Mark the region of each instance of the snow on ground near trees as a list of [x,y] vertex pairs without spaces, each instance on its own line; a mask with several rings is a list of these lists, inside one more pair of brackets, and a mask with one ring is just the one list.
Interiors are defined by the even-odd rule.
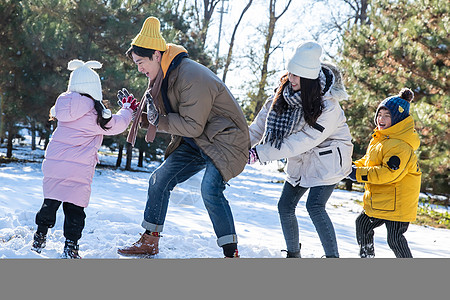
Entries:
[[[146,164],[144,168],[137,168],[135,160],[132,167],[140,171],[125,171],[121,169],[97,168],[93,181],[91,200],[86,210],[86,225],[80,242],[80,253],[83,258],[94,258],[123,259],[117,252],[117,248],[134,243],[143,231],[141,224],[146,198],[149,174],[157,167],[157,163]],[[277,202],[281,192],[284,175],[277,171],[279,164],[275,162],[267,165],[256,164],[249,166],[237,177],[230,181],[225,193],[234,215],[241,258],[283,258],[285,246],[277,211]],[[49,231],[46,247],[40,255],[30,250],[32,239],[36,226],[34,222],[35,216],[43,202],[41,163],[16,163],[0,164],[0,258],[8,259],[59,258],[64,244],[62,229],[64,217],[61,208],[58,212],[56,226]],[[217,244],[211,223],[202,202],[199,188],[203,171],[177,187],[172,192],[165,225],[160,242],[160,252],[155,258],[165,259],[216,258],[224,257]],[[363,208],[354,200],[362,200],[362,193],[345,191],[336,189],[327,204],[327,210],[335,227],[341,258],[358,258],[354,221]],[[406,234],[413,256],[417,258],[450,258],[450,230],[411,225]],[[302,256],[306,258],[321,258],[324,253],[317,234],[305,208],[306,195],[300,200],[297,210],[302,248]],[[375,230],[375,252],[377,258],[395,258],[386,241],[386,230],[383,226]],[[43,149],[31,151],[29,146],[16,145],[14,156],[23,159],[34,159],[43,157]],[[100,155],[101,164],[115,165],[115,156]],[[6,149],[0,147],[0,155],[5,155]]]

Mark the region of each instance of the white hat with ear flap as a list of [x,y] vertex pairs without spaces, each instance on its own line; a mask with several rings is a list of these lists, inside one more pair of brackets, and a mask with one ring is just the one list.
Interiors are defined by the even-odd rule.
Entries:
[[321,68],[321,63],[320,58],[322,54],[322,47],[316,42],[312,41],[308,41],[299,45],[296,50],[294,54],[287,64],[287,68],[288,72],[300,77],[311,79],[317,79],[319,75]]
[[92,69],[99,69],[103,66],[100,62],[96,61],[92,61],[84,62],[75,58],[68,63],[68,69],[72,71],[70,75],[68,87],[68,91],[81,93],[89,95],[97,101],[99,101],[103,108],[102,114],[103,118],[111,118],[111,111],[104,106],[102,102],[102,89],[99,75]]

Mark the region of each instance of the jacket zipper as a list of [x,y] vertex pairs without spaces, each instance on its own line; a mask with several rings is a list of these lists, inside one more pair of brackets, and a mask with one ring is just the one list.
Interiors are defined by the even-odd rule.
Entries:
[[340,160],[340,165],[342,168],[342,157],[341,152],[339,147],[337,147],[338,152]]

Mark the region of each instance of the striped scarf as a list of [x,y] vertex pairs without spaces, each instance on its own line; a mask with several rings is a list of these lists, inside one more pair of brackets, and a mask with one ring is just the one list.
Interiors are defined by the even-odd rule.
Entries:
[[302,117],[303,115],[301,97],[301,91],[295,92],[292,89],[291,84],[288,84],[284,89],[282,94],[288,105],[287,109],[279,114],[271,108],[269,110],[266,122],[264,134],[260,144],[264,144],[270,141],[270,145],[280,150],[284,138],[292,134],[296,126]]

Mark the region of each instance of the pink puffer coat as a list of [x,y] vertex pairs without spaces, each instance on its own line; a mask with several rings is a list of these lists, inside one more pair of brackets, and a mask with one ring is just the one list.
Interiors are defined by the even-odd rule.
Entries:
[[91,185],[98,159],[97,152],[102,143],[103,135],[116,135],[126,130],[132,118],[132,110],[128,108],[119,110],[106,125],[111,128],[105,131],[96,123],[97,115],[93,100],[74,92],[65,92],[58,97],[55,106],[55,113],[58,120],[58,125],[48,145],[42,167],[44,177],[43,182],[43,197],[64,202],[69,202],[82,207],[88,207],[91,190]]

